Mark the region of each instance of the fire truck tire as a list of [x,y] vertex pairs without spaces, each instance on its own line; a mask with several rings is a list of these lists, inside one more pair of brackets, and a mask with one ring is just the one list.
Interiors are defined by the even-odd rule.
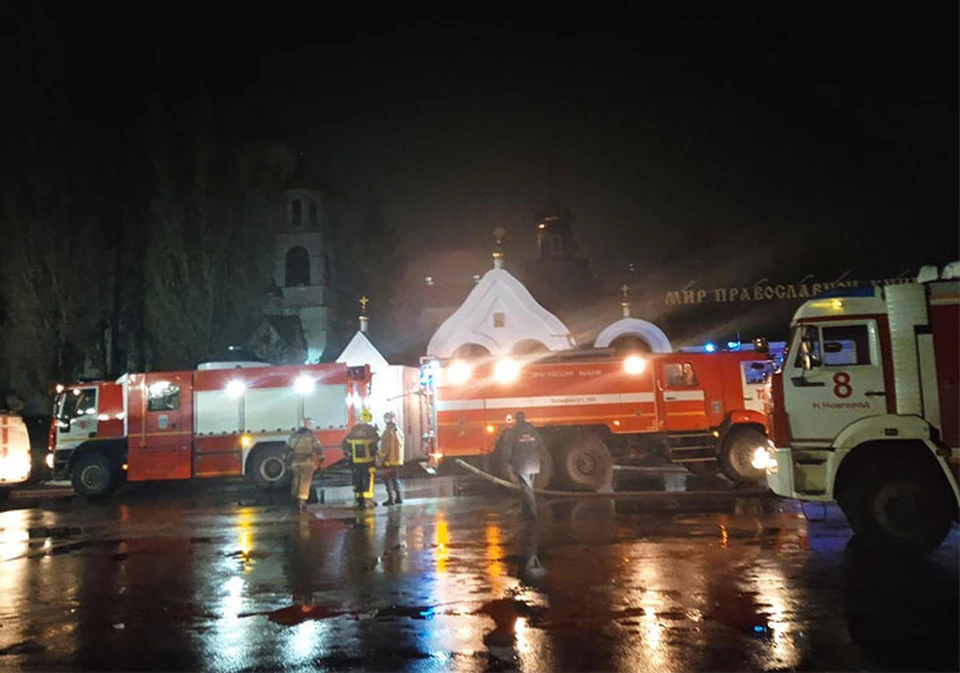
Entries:
[[855,533],[871,546],[902,552],[925,554],[939,547],[950,531],[956,508],[952,493],[943,482],[942,476],[921,462],[886,459],[874,464],[866,473],[851,481],[842,493],[837,494],[839,503]]
[[104,497],[112,493],[119,483],[119,471],[115,461],[111,460],[108,456],[98,451],[93,451],[79,457],[73,467],[71,473],[71,481],[75,492],[87,498],[94,499]]
[[256,486],[263,490],[277,490],[288,487],[290,483],[291,475],[286,462],[286,447],[282,444],[266,444],[257,448],[250,456],[247,471],[251,476]]
[[596,436],[574,437],[565,445],[560,453],[558,472],[566,484],[575,490],[590,491],[598,491],[611,488],[613,477],[613,460],[609,450],[604,442]]
[[739,428],[730,431],[725,438],[720,452],[719,461],[721,472],[732,481],[739,483],[747,483],[760,481],[765,479],[765,472],[752,466],[752,459],[757,448],[766,444],[766,439],[761,431],[751,428]]

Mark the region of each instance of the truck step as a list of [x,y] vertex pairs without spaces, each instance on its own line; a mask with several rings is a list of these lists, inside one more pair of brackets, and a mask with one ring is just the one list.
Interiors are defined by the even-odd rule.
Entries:
[[713,459],[716,457],[714,447],[675,447],[670,449],[670,458],[671,462],[680,463],[688,461],[699,461]]
[[826,463],[826,459],[822,458],[797,458],[794,462],[798,465],[821,465]]

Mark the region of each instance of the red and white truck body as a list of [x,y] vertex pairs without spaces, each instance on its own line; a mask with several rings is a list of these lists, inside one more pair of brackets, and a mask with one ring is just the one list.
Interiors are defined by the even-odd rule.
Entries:
[[59,391],[49,437],[55,478],[69,478],[80,493],[100,496],[99,490],[109,491],[123,475],[129,481],[163,480],[248,475],[262,487],[272,487],[288,477],[283,457],[284,443],[306,416],[314,421],[321,444],[336,447],[356,420],[370,390],[370,368],[331,364],[292,366],[234,366],[226,362],[224,366],[187,371],[127,374],[115,381],[70,384]]
[[925,267],[917,282],[880,288],[869,287],[839,291],[804,303],[796,312],[782,373],[774,376],[771,427],[772,448],[758,454],[756,464],[766,464],[768,486],[779,496],[807,500],[838,501],[856,533],[902,547],[929,549],[939,545],[957,516],[960,457],[960,396],[960,262],[948,265],[942,275],[934,267]]
[[476,457],[495,453],[500,433],[517,411],[524,411],[528,421],[541,430],[549,448],[539,485],[549,484],[552,474],[569,486],[602,488],[609,478],[613,459],[624,461],[659,454],[696,471],[716,469],[717,461],[731,479],[748,480],[763,477],[749,462],[754,450],[765,442],[766,404],[774,363],[764,354],[748,350],[712,353],[676,353],[621,356],[612,353],[584,352],[506,358],[486,361],[429,361],[424,364],[431,414],[434,458]]

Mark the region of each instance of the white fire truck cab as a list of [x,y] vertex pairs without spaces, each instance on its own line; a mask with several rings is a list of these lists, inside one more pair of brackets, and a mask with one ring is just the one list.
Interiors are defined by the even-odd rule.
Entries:
[[766,468],[768,485],[776,495],[803,500],[837,501],[857,535],[893,547],[925,552],[939,546],[957,518],[960,501],[957,472],[960,459],[958,416],[960,297],[960,263],[952,263],[941,273],[934,267],[925,267],[915,283],[833,291],[803,304],[795,314],[782,372],[772,378],[771,447],[757,451],[754,464]]

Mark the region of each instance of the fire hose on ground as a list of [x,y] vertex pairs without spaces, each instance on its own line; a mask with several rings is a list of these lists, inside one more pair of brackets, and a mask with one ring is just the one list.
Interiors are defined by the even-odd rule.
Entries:
[[[728,499],[732,497],[763,495],[767,493],[766,489],[737,490],[669,491],[563,491],[533,488],[534,494],[549,498],[575,498],[579,499],[588,498],[650,500],[661,500],[666,498],[689,497],[695,497],[699,499]],[[454,461],[469,472],[489,482],[516,492],[520,491],[520,486],[514,483],[484,471],[458,458]]]

